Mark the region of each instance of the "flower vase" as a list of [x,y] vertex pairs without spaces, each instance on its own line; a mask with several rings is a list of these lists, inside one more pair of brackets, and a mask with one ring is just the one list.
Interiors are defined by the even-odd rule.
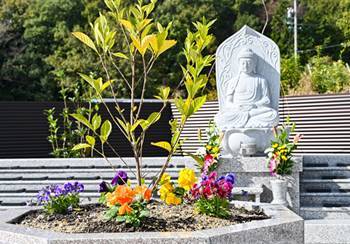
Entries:
[[273,202],[272,200],[271,204],[276,204],[286,206],[288,205],[287,198],[286,200],[287,195],[287,191],[288,181],[285,179],[272,179],[271,181],[270,179],[272,193],[273,195]]

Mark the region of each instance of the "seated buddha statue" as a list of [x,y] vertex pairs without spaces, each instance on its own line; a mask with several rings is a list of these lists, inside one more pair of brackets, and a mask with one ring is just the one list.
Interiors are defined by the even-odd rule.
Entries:
[[276,110],[272,108],[269,92],[269,83],[264,77],[256,73],[257,57],[255,53],[250,49],[244,49],[238,54],[239,66],[239,74],[232,79],[228,80],[225,90],[225,99],[223,108],[215,117],[215,121],[219,128],[224,131],[234,128],[271,128],[279,123],[278,114]]

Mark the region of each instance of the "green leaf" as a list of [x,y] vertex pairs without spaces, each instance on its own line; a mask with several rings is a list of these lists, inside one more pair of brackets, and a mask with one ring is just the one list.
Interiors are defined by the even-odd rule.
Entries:
[[168,151],[169,152],[171,152],[172,148],[170,144],[168,142],[164,141],[159,141],[161,142],[152,142],[151,145],[162,148]]
[[204,164],[203,160],[198,156],[194,154],[188,153],[185,154],[189,156],[197,162],[199,166],[203,166]]
[[131,126],[130,131],[132,132],[144,121],[142,120],[138,120]]
[[147,209],[141,211],[139,216],[140,218],[149,217],[150,215],[150,211]]
[[161,116],[159,112],[155,112],[151,113],[147,119],[147,120],[149,123],[151,125],[155,123],[159,120]]
[[95,146],[95,142],[96,142],[94,137],[87,135],[86,136],[86,141],[87,141],[90,146],[91,144],[91,147],[94,147]]
[[81,32],[73,32],[72,34],[78,39],[86,45],[93,49],[96,53],[98,53],[97,49],[94,43],[91,39],[90,37],[85,34]]
[[87,82],[88,82],[91,87],[93,87],[100,95],[100,87],[96,87],[96,84],[95,79],[92,78],[84,74],[80,73],[79,72],[80,77],[81,77]]
[[199,97],[198,97],[194,99],[193,112],[194,113],[198,111],[203,105],[206,101],[206,95],[203,96]]
[[114,218],[118,215],[119,207],[120,206],[113,206],[109,209],[108,209],[104,215],[104,218],[108,220],[110,220]]
[[117,53],[112,53],[113,56],[120,58],[127,59],[128,61],[129,57],[124,54],[120,52],[115,52]]
[[175,105],[179,111],[182,115],[184,114],[183,105],[184,107],[184,102],[182,98],[181,97],[174,99],[174,101]]
[[110,134],[112,130],[112,125],[110,121],[108,120],[107,120],[102,124],[101,129],[100,133],[101,131],[100,138],[102,144],[103,144],[107,141]]
[[76,145],[71,149],[74,151],[88,148],[92,148],[91,147],[89,144],[85,143],[81,143]]
[[83,124],[92,130],[93,130],[93,128],[91,124],[83,115],[79,114],[69,114],[79,122]]
[[174,190],[174,193],[178,196],[183,196],[185,193],[186,192],[184,188],[180,187],[176,187]]
[[121,120],[122,119],[116,118],[120,126],[124,129],[125,133],[129,134],[130,133],[129,128],[130,127]]
[[114,81],[115,80],[111,80],[107,81],[104,83],[103,84],[101,87],[100,93],[101,92],[102,93],[107,87],[111,86]]
[[95,114],[92,119],[92,125],[93,131],[96,131],[101,125],[101,116],[97,114]]
[[125,222],[126,221],[126,217],[124,216],[118,216],[115,218],[116,222]]

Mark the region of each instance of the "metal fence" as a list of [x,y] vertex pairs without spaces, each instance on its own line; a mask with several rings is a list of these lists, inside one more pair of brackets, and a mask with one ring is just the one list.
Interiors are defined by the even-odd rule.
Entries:
[[[283,123],[289,115],[292,122],[296,122],[296,133],[303,133],[303,138],[300,142],[298,150],[296,152],[300,154],[319,154],[340,153],[345,154],[350,153],[350,94],[339,94],[335,95],[323,95],[301,96],[290,96],[281,98],[279,105],[280,122]],[[195,152],[200,143],[197,131],[206,129],[210,120],[213,120],[214,116],[219,111],[219,106],[217,101],[207,102],[188,122],[181,139],[185,139],[182,149],[185,152]],[[171,106],[174,118],[179,118],[180,115],[173,103]],[[205,135],[202,140],[206,140]]]
[[[51,146],[47,139],[49,135],[48,124],[44,110],[56,107],[56,116],[63,110],[63,102],[0,102],[0,158],[44,158],[51,157]],[[168,122],[172,117],[169,105],[164,111],[162,116],[156,126],[149,129],[148,136],[145,141],[144,152],[144,156],[165,156],[166,152],[151,145],[150,142],[168,140],[171,136],[170,127]],[[118,128],[113,127],[112,133],[109,139],[110,143],[121,156],[130,157],[133,155],[128,142],[120,132]],[[151,101],[145,103],[142,109],[141,116],[146,117],[151,113],[158,110],[162,107],[162,103]],[[125,114],[128,114],[129,106],[129,101],[123,101],[119,103],[122,109],[125,109]],[[110,119],[105,109],[101,105],[100,110],[103,119]],[[116,156],[109,150],[106,146],[106,154],[109,156]],[[110,103],[110,109],[114,114],[115,109],[112,103]]]
[[[338,94],[336,95],[297,96],[281,98],[279,110],[281,123],[289,115],[292,121],[297,123],[296,133],[300,133],[304,135],[297,152],[303,154],[350,153],[350,94]],[[47,140],[48,132],[48,125],[43,110],[56,107],[57,113],[62,110],[63,104],[59,102],[0,102],[0,158],[44,158],[50,156],[51,148]],[[206,129],[209,122],[218,111],[218,101],[209,101],[187,122],[182,138],[186,139],[182,147],[182,152],[194,152],[201,143],[198,138],[198,131]],[[159,122],[149,130],[144,152],[144,156],[164,156],[165,152],[150,145],[150,142],[155,141],[169,140],[171,136],[168,121],[172,118],[179,118],[179,113],[172,103],[165,110]],[[118,130],[114,127],[110,142],[122,156],[132,156],[129,145]],[[142,110],[143,117],[160,108],[161,104],[153,101],[148,101]],[[127,110],[130,105],[125,101],[120,105]],[[107,112],[102,109],[103,118],[108,118]]]

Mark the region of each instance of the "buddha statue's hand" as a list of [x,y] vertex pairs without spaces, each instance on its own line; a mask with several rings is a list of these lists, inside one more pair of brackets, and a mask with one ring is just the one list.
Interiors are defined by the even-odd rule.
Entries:
[[241,104],[240,106],[239,104],[239,109],[243,111],[249,111],[255,108],[256,108],[258,107],[254,104]]

